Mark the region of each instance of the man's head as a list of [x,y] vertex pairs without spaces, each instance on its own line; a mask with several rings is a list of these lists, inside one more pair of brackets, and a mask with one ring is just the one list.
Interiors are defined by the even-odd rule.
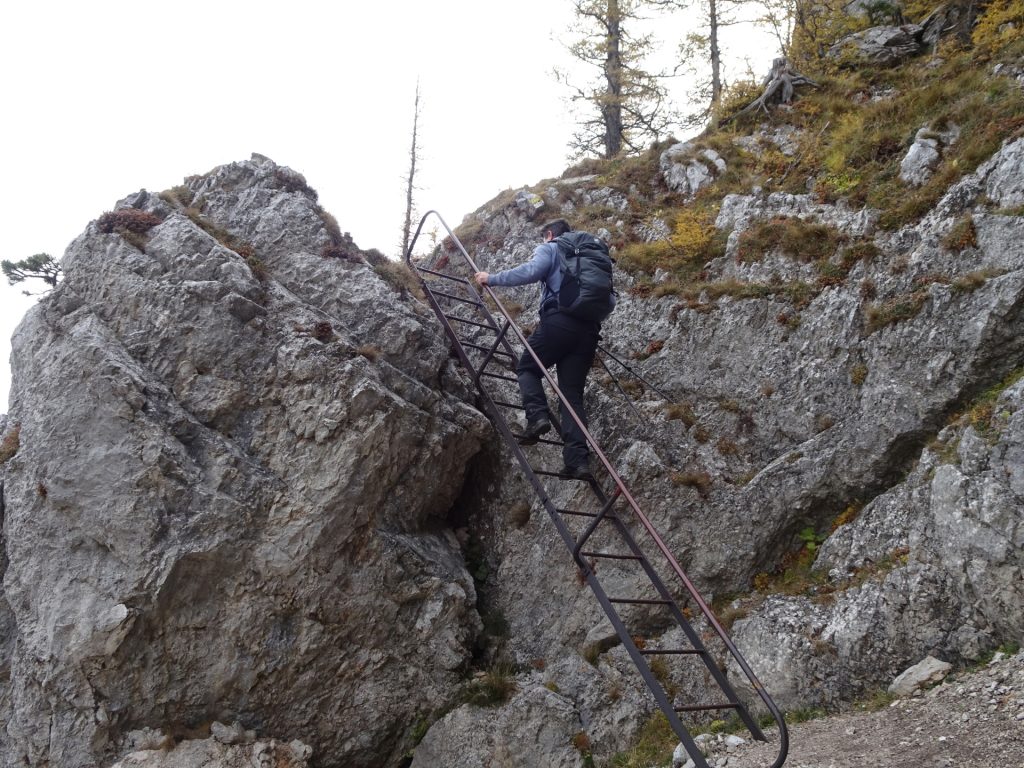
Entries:
[[541,232],[542,239],[546,242],[556,238],[563,234],[572,231],[571,225],[564,219],[559,218],[548,222],[542,225]]

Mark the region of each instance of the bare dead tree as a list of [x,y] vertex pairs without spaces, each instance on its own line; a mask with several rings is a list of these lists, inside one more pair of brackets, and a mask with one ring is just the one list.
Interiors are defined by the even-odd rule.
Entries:
[[793,70],[785,56],[774,59],[770,73],[763,82],[763,91],[758,97],[738,111],[720,121],[720,125],[724,125],[741,116],[757,111],[762,111],[767,115],[769,105],[789,103],[794,96],[796,87],[803,85],[818,87],[818,84],[809,78]]
[[779,50],[784,52],[788,50],[791,44],[796,11],[796,0],[751,0],[754,7],[759,9],[759,15],[755,18],[754,23],[770,29],[778,44]]
[[750,10],[771,3],[790,2],[794,0],[646,0],[652,7],[673,13],[684,13],[689,31],[679,45],[679,68],[694,77],[696,84],[690,93],[690,100],[698,109],[684,118],[684,125],[691,127],[702,125],[713,115],[720,102],[727,86],[723,76],[723,60],[726,56],[722,46],[722,32],[726,28],[742,24],[767,24],[766,18],[760,16],[752,17]]
[[403,256],[407,253],[410,245],[412,222],[414,214],[414,203],[415,177],[419,155],[418,132],[418,123],[420,115],[420,83],[417,79],[414,103],[414,116],[409,155],[409,169],[408,174],[404,179],[406,183],[406,204],[404,221],[402,231],[401,252]]

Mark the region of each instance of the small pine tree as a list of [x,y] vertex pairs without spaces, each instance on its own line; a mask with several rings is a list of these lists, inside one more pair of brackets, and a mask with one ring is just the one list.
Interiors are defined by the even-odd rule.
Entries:
[[[49,254],[39,253],[17,262],[6,260],[0,261],[0,268],[11,286],[31,278],[39,279],[51,287],[56,287],[62,274],[62,268]],[[31,292],[25,291],[27,296]]]

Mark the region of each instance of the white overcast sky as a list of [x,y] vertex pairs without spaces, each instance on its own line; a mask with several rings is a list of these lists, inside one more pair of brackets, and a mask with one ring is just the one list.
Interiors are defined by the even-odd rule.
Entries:
[[[561,41],[573,15],[569,0],[318,1],[194,0],[154,3],[121,0],[4,2],[0,15],[0,94],[4,117],[0,129],[4,157],[0,187],[0,258],[16,261],[42,251],[58,257],[87,224],[128,194],[142,188],[158,191],[180,184],[183,178],[258,152],[303,173],[326,207],[362,248],[377,248],[390,255],[398,251],[416,80],[422,85],[417,207],[439,210],[451,226],[506,188],[532,185],[565,170],[572,124],[551,69],[570,64]],[[8,409],[10,334],[32,301],[0,279],[0,414]],[[766,74],[773,50],[764,38],[740,51],[755,58],[755,71]]]

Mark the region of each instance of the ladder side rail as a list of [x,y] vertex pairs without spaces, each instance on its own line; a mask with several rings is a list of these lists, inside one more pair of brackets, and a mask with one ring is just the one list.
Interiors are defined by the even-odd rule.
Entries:
[[[487,372],[487,366],[499,359],[498,355],[502,356],[502,360],[506,359],[515,360],[516,356],[513,351],[499,350],[499,345],[509,346],[505,339],[506,329],[498,331],[498,337],[490,347],[485,347],[464,340],[449,320],[449,316],[444,311],[428,287],[427,294],[429,303],[442,324],[443,329],[455,348],[461,364],[469,373],[475,386],[482,389],[481,384],[481,377],[493,375],[498,378],[506,378],[497,374],[491,374]],[[486,353],[484,359],[478,366],[472,360],[467,352],[466,346]],[[490,326],[479,323],[472,324],[489,330],[493,330]]]
[[[450,321],[448,316],[438,302],[434,292],[423,281],[426,291],[428,302],[441,323],[444,331],[453,344],[461,364],[472,376],[473,382],[479,391],[484,391],[480,380],[486,367],[494,358],[498,345],[504,337],[505,330],[500,331],[498,339],[492,347],[488,348],[488,353],[484,362],[477,368],[467,353],[462,339]],[[496,324],[493,317],[487,316],[492,325],[486,325],[479,323],[472,323],[490,330]],[[506,354],[512,355],[514,353],[510,352]]]
[[[418,269],[412,265],[412,253],[416,243],[428,218],[432,216],[436,217],[448,233],[453,243],[455,243],[473,274],[480,271],[478,267],[472,259],[461,242],[437,211],[431,210],[423,215],[404,255],[404,260],[410,269]],[[500,327],[475,287],[473,279],[465,279],[464,285],[478,304],[477,309],[483,314],[492,330],[497,334],[501,333]],[[503,317],[512,325],[520,339],[523,339],[522,334],[515,325],[510,314],[499,303],[498,307]],[[505,350],[515,358],[519,357],[507,339],[499,335]],[[421,276],[421,280],[429,294],[433,293]],[[497,301],[493,294],[489,292],[492,298]]]
[[486,368],[494,358],[500,347],[505,340],[507,332],[511,324],[511,320],[507,319],[502,325],[497,337],[492,346],[487,352],[478,372],[474,377],[474,383],[479,389],[480,385],[480,380]]
[[586,581],[611,622],[628,654],[654,697],[659,707],[694,764],[695,768],[710,768],[700,749],[679,717],[663,686],[653,673],[646,659],[639,649],[598,581],[593,569],[587,568]]
[[[448,298],[452,298],[473,305],[476,311],[482,315],[487,322],[483,323],[456,316],[452,319],[495,333],[497,337],[492,348],[488,348],[487,361],[480,368],[481,372],[495,355],[500,352],[513,359],[519,359],[507,339],[507,330],[504,326],[510,321],[507,317],[500,327],[497,321],[487,308],[478,294],[467,280],[466,285],[475,298],[470,300],[453,297],[444,292],[433,290],[421,277],[421,282],[425,289],[429,302],[441,321],[443,326],[449,337],[458,342],[460,346],[466,343],[458,334],[437,298],[438,295]],[[499,346],[503,345],[504,349],[499,350]],[[475,367],[468,368],[475,372]]]
[[[653,673],[647,661],[635,643],[592,568],[584,562],[585,580],[601,606],[659,707],[668,720],[670,725],[689,755],[694,761],[695,768],[710,768],[700,749],[681,720],[663,687]],[[576,557],[576,539],[560,516],[522,448],[517,442],[507,423],[485,389],[478,384],[477,389],[485,406],[502,437],[509,446],[569,551]],[[606,502],[606,514],[618,495]]]
[[788,749],[788,732],[784,717],[736,646],[723,628],[711,609],[695,587],[657,531],[627,489],[623,486],[622,491],[627,502],[671,569],[684,586],[699,609],[731,655],[778,725],[780,734],[780,755],[770,768],[780,768],[785,760]]
[[492,397],[482,386],[478,385],[477,390],[480,395],[485,409],[489,414],[499,433],[511,450],[517,462],[520,466],[552,521],[559,535],[571,553],[575,545],[575,538],[565,523],[558,514],[557,509],[551,500],[546,489],[530,463],[526,455]]
[[463,347],[461,342],[457,333],[450,323],[448,318],[432,293],[428,287],[427,292],[428,302],[441,323],[444,330],[449,339],[455,342],[454,346],[461,363],[467,371],[476,376],[476,368]]
[[[750,714],[747,707],[742,703],[723,672],[710,656],[696,631],[684,615],[667,587],[626,526],[619,517],[612,520],[618,533],[630,551],[636,555],[648,578],[660,596],[667,601],[668,607],[676,622],[683,631],[694,648],[702,650],[701,656],[703,662],[719,688],[736,708],[742,721],[756,740],[767,741],[766,737],[757,723]],[[784,746],[788,752],[788,738],[779,745]],[[784,761],[785,752],[781,755]]]
[[[707,604],[628,489],[610,461],[559,388],[554,378],[540,360],[517,325],[511,321],[511,316],[489,286],[484,286],[485,292],[495,303],[500,313],[510,321],[510,328],[551,387],[565,412],[577,425],[594,454],[624,498],[647,533],[717,634],[779,726],[781,744],[785,748],[770,768],[780,768],[784,761],[788,747],[788,736],[784,717],[736,646],[729,637]],[[480,270],[457,237],[437,211],[428,211],[423,217],[406,254],[406,261],[411,266],[411,255],[413,246],[427,218],[432,215],[437,217],[448,233],[474,274]],[[470,291],[476,292],[470,284]]]

